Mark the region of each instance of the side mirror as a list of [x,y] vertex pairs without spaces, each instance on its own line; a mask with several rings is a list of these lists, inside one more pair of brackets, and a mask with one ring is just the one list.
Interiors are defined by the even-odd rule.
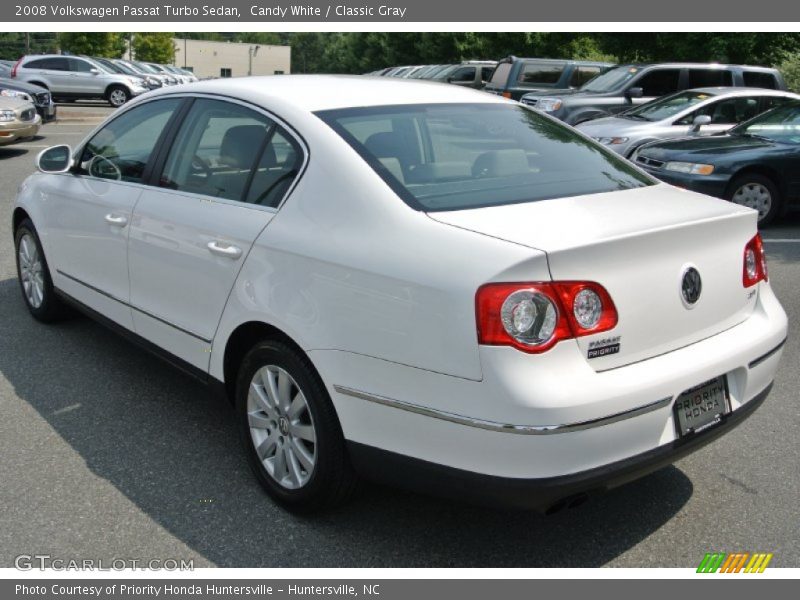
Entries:
[[38,170],[44,173],[65,173],[69,171],[72,165],[72,151],[69,145],[57,145],[44,150],[36,157],[36,166]]
[[102,72],[100,70],[96,68],[92,68],[91,70],[90,68],[90,73],[92,73],[94,75],[98,75]]
[[626,95],[630,99],[637,98],[641,98],[643,95],[643,89],[640,87],[633,87],[627,90]]
[[711,117],[708,115],[699,115],[694,118],[692,126],[689,132],[695,133],[699,132],[701,127],[704,125],[708,125],[711,121]]

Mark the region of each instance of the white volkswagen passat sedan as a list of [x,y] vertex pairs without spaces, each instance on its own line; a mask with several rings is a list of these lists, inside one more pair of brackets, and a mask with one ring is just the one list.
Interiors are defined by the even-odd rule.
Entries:
[[585,136],[516,103],[481,92],[406,80],[293,76],[207,81],[146,94],[115,113],[76,149],[57,145],[38,156],[38,169],[20,188],[12,219],[23,298],[34,318],[50,322],[74,305],[228,395],[236,407],[247,457],[260,483],[278,502],[298,510],[319,509],[345,499],[359,474],[465,499],[554,510],[668,464],[729,430],[759,407],[770,389],[787,332],[787,319],[769,284],[754,210],[663,185]]

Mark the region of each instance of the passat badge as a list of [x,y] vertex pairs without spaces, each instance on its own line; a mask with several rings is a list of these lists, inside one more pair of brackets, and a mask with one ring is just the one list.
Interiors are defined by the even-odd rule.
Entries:
[[614,337],[601,339],[590,342],[587,354],[587,359],[592,359],[619,353],[620,349],[620,336],[616,336]]

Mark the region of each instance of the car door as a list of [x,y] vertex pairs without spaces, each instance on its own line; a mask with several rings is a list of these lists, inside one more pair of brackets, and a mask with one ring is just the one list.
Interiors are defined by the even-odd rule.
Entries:
[[105,89],[105,84],[100,69],[87,61],[79,58],[69,57],[71,88],[72,93],[79,95],[92,96],[96,97],[104,95]]
[[[207,369],[212,341],[231,288],[253,243],[275,214],[276,192],[285,191],[298,172],[295,163],[304,155],[297,141],[287,133],[280,133],[274,120],[260,111],[235,101],[201,97],[195,99],[170,148],[164,151],[157,187],[143,194],[136,207],[130,233],[129,266],[134,325],[137,333],[196,368]],[[291,140],[292,152],[287,152],[275,146],[279,136]]]
[[72,297],[121,325],[132,329],[133,323],[128,305],[130,296],[127,259],[127,246],[130,222],[135,204],[143,190],[149,163],[170,121],[181,103],[180,99],[162,99],[141,105],[124,112],[102,127],[82,148],[74,172],[58,175],[47,175],[42,198],[46,208],[42,211],[47,235],[47,247],[55,267],[54,283]]

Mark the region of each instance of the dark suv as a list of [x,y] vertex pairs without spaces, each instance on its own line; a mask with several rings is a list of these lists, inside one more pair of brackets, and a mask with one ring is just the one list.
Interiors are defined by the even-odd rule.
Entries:
[[535,91],[564,90],[575,89],[614,65],[610,63],[591,61],[527,58],[509,56],[498,63],[490,80],[484,89],[488,92],[497,94],[518,101],[524,94]]
[[573,125],[593,119],[612,115],[662,96],[682,90],[709,87],[749,87],[782,90],[787,89],[784,79],[777,69],[753,66],[688,63],[662,63],[658,64],[628,64],[611,69],[594,78],[577,90],[529,93],[521,97],[521,102]]

